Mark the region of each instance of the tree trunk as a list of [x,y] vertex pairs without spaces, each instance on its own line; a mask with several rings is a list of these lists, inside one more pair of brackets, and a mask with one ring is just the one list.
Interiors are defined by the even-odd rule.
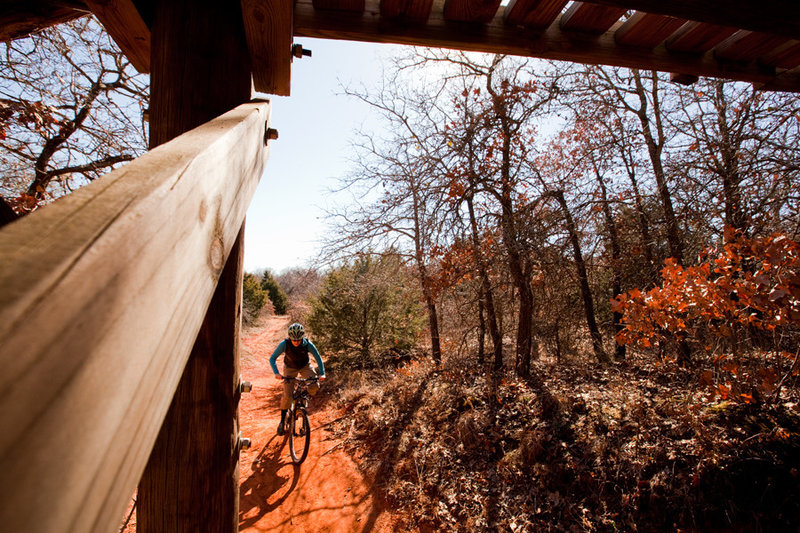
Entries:
[[[595,174],[601,193],[602,208],[606,224],[611,251],[612,273],[612,298],[616,298],[621,292],[621,281],[622,275],[620,269],[621,250],[620,249],[617,227],[612,213],[604,180],[594,161],[593,162]],[[623,314],[618,311],[613,311],[612,316],[614,328],[615,348],[614,359],[620,361],[624,359],[626,354],[626,346],[616,341],[617,336],[624,328],[622,321]]]
[[487,315],[489,331],[493,344],[494,359],[493,366],[496,371],[503,367],[503,357],[502,340],[496,312],[493,293],[488,274],[488,268],[481,248],[476,216],[475,217],[473,198],[471,194],[466,198],[470,221],[473,249],[478,265],[481,282],[481,292],[485,304]]
[[484,314],[484,299],[483,290],[479,289],[478,306],[478,363],[479,367],[483,368],[485,361],[485,348],[486,326]]
[[[746,234],[748,227],[748,216],[743,208],[740,185],[741,177],[739,169],[738,154],[739,141],[729,126],[726,114],[727,107],[724,89],[724,82],[718,80],[715,84],[715,103],[719,133],[719,143],[722,166],[719,170],[722,180],[724,204],[724,212],[725,224],[731,227],[739,233]],[[745,113],[749,113],[749,107],[746,107]]]
[[553,193],[563,211],[568,232],[573,251],[573,255],[576,265],[587,324],[590,332],[594,353],[600,363],[604,363],[609,361],[608,355],[604,351],[602,343],[602,337],[598,328],[595,317],[593,301],[590,288],[588,281],[588,276],[573,218],[566,202],[563,192],[559,190]]
[[415,254],[424,299],[427,307],[432,354],[432,358],[437,365],[441,364],[441,351],[437,310],[431,285],[431,281],[426,269],[425,258],[423,251],[423,230],[420,218],[420,211],[421,207],[416,183],[412,183],[412,189],[414,222],[415,230],[414,234]]
[[664,145],[663,130],[661,125],[660,108],[658,102],[657,75],[653,74],[653,91],[654,107],[653,112],[655,117],[658,139],[654,138],[648,115],[648,105],[647,96],[638,69],[633,70],[636,89],[640,102],[640,107],[637,113],[642,127],[642,132],[646,143],[665,217],[667,228],[667,235],[670,254],[679,265],[683,265],[682,245],[676,216],[661,159],[661,155]]

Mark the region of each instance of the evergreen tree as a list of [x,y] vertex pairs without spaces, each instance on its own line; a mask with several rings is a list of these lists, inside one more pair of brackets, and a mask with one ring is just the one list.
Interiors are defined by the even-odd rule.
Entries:
[[266,292],[274,307],[275,315],[283,315],[287,313],[288,307],[288,297],[284,291],[269,271],[265,271],[262,279],[261,286],[262,290]]

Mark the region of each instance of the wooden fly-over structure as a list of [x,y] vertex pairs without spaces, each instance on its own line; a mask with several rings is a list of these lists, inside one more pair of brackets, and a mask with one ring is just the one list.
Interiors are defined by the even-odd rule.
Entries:
[[253,91],[288,96],[293,55],[303,55],[293,40],[299,36],[432,46],[665,71],[684,84],[705,76],[745,81],[763,90],[800,91],[800,2],[793,0],[599,0],[582,2],[544,0],[446,0],[9,0],[0,5],[0,38],[7,41],[92,11],[139,71],[151,73],[150,152],[75,193],[0,229],[0,532],[115,532],[131,495],[138,486],[138,532],[236,532],[238,525],[238,459],[241,441],[236,414],[240,388],[238,360],[244,218],[277,134],[270,126],[270,102],[252,100]]

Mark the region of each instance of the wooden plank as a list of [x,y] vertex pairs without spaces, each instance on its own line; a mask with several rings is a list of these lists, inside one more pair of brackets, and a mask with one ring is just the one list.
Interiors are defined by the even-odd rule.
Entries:
[[87,10],[85,4],[78,0],[41,0],[33,2],[29,0],[4,0],[0,6],[0,41],[4,42],[24,37],[45,28],[72,20],[87,15]]
[[666,48],[671,51],[697,53],[703,53],[710,50],[731,36],[736,32],[735,28],[696,22],[687,22],[671,37],[665,41]]
[[485,23],[491,21],[496,15],[502,0],[445,0],[444,7],[444,18],[450,21],[454,21],[474,23]]
[[150,73],[150,31],[138,11],[132,0],[85,0],[88,7],[97,18],[137,71],[141,73]]
[[504,14],[504,20],[509,24],[521,25],[530,28],[545,28],[554,22],[568,2],[568,0],[511,0],[505,9]]
[[253,80],[255,89],[260,92],[285,96],[290,95],[293,32],[292,28],[293,0],[273,0],[266,2],[259,0],[241,0],[242,11],[246,36],[253,67]]
[[603,33],[613,25],[626,13],[626,9],[594,5],[581,2],[574,2],[561,17],[560,22],[562,30],[577,31],[599,34]]
[[[542,32],[521,31],[497,18],[480,28],[479,33],[470,25],[447,21],[434,9],[426,25],[418,26],[395,23],[390,20],[380,20],[378,1],[369,1],[364,15],[343,14],[318,16],[309,0],[296,0],[294,16],[294,32],[295,36],[440,47],[490,53],[498,53],[567,61],[684,73],[699,76],[713,76],[755,83],[765,83],[774,81],[774,76],[752,64],[742,65],[734,63],[722,65],[709,53],[696,55],[671,53],[662,45],[652,49],[623,46],[616,44],[612,32],[597,36],[564,32],[555,23]],[[800,80],[794,74],[782,78],[770,87],[774,90],[800,91]]]
[[614,35],[616,42],[628,46],[634,46],[652,48],[663,42],[683,25],[687,21],[673,17],[636,12],[624,22]]
[[[139,510],[137,529],[139,533],[150,531],[220,532],[231,533],[238,531],[239,474],[237,461],[230,460],[239,456],[237,407],[239,398],[239,348],[244,226],[236,239],[224,268],[205,318],[148,463],[147,471],[170,472],[167,476],[145,476],[140,485],[138,497]],[[169,497],[171,492],[190,493],[192,498]],[[160,506],[158,513],[140,511]],[[165,514],[173,519],[166,523],[160,518]],[[151,501],[154,496],[167,494],[159,501]],[[217,453],[222,448],[225,453]]]
[[114,532],[146,463],[210,301],[269,155],[263,141],[269,109],[268,103],[246,104],[175,139],[66,197],[0,230],[0,339],[0,473],[0,532]]
[[[226,267],[214,293],[211,307],[202,307],[205,317],[181,377],[140,482],[138,492],[137,533],[185,532],[234,533],[238,528],[238,465],[236,409],[232,382],[239,377],[236,368],[236,332],[225,326],[240,314],[231,297],[241,265],[232,272]],[[158,144],[171,139],[209,116],[215,116],[251,97],[250,63],[240,3],[187,0],[163,0],[157,5],[153,27],[153,40],[160,52],[154,55],[151,95],[151,143]],[[252,160],[223,152],[222,156],[227,157],[245,173]],[[210,261],[216,273],[225,263],[225,257],[212,251]],[[264,129],[259,144],[264,144]],[[235,233],[241,229],[242,217]],[[194,205],[202,211],[203,205]]]
[[365,0],[313,0],[314,9],[340,11],[363,12],[365,8]]
[[715,49],[716,58],[734,61],[741,61],[745,62],[752,61],[776,49],[789,42],[788,38],[756,32],[740,31],[724,42]]
[[433,0],[380,0],[380,12],[382,17],[391,18],[402,17],[411,21],[419,22],[423,22],[427,20],[430,14],[433,3]]
[[762,63],[769,66],[787,69],[793,69],[800,66],[800,41],[793,40],[767,54],[761,59]]
[[717,25],[769,33],[796,39],[800,39],[800,3],[795,0],[702,0],[583,0],[588,3],[669,16]]

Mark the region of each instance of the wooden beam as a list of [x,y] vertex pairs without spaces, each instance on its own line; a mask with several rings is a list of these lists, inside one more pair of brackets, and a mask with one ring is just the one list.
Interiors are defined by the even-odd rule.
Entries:
[[689,21],[665,41],[665,45],[668,50],[676,52],[684,52],[697,54],[701,54],[710,50],[736,33],[736,29],[728,27],[692,21]]
[[84,3],[79,0],[53,0],[49,1],[43,0],[36,1],[28,0],[5,0],[0,7],[0,41],[4,42],[24,37],[38,31],[56,24],[67,22],[88,14],[89,12]]
[[267,103],[246,104],[185,134],[45,208],[0,229],[0,366],[0,531],[42,533],[72,531],[107,533],[115,530],[146,463],[195,339],[268,157],[263,138],[270,107]]
[[430,14],[433,3],[433,0],[380,0],[381,15],[388,18],[403,17],[411,21],[422,22],[426,21]]
[[477,31],[472,25],[446,21],[435,8],[425,26],[399,24],[379,18],[379,3],[375,0],[369,0],[364,14],[328,13],[318,17],[309,0],[296,0],[294,16],[294,33],[298,36],[427,46],[534,57],[557,60],[684,73],[699,76],[710,76],[756,83],[770,83],[773,90],[800,92],[800,78],[794,75],[784,76],[775,83],[773,74],[753,64],[726,63],[715,60],[712,53],[698,54],[672,53],[660,45],[652,49],[617,45],[612,31],[599,36],[562,31],[557,22],[542,32],[522,31],[516,27],[504,24],[501,17],[497,17]]
[[521,25],[530,28],[545,28],[551,24],[559,15],[568,2],[568,0],[511,0],[504,11],[504,19],[507,24]]
[[142,18],[132,0],[84,0],[88,6],[134,67],[141,73],[150,73],[150,30]]
[[491,21],[494,17],[501,3],[501,0],[445,0],[444,5],[444,18],[450,21],[454,21],[474,23],[485,23]]
[[[219,281],[210,308],[207,300],[196,304],[205,316],[185,367],[152,451],[138,488],[137,533],[187,532],[234,533],[238,528],[238,466],[236,392],[231,383],[238,381],[236,339],[239,331],[227,325],[240,316],[238,306],[230,296],[242,268],[239,260]],[[158,145],[250,98],[251,90],[250,61],[240,3],[209,0],[162,0],[157,4],[152,28],[153,44],[151,99],[151,144]],[[224,150],[219,153],[243,174],[249,174],[255,159]],[[236,190],[236,178],[212,171],[212,179],[232,189],[231,194],[243,196],[249,204],[251,194]],[[211,203],[188,200],[195,219],[206,217]],[[206,263],[218,273],[226,263],[224,255],[216,253],[212,247]],[[260,149],[264,144],[264,129],[256,142]],[[243,213],[234,232],[239,234],[243,219]],[[181,296],[192,301],[191,292]]]
[[574,2],[561,17],[560,22],[561,28],[565,30],[578,31],[598,34],[602,34],[617,22],[625,13],[625,9],[600,6],[582,2]]
[[635,46],[652,48],[661,43],[681,27],[685,21],[673,17],[636,12],[624,22],[620,28],[615,32],[614,36],[617,43],[629,46]]
[[365,4],[363,0],[314,0],[313,2],[315,9],[328,10],[337,10],[344,11],[363,12]]
[[291,50],[293,38],[292,24],[293,10],[293,0],[241,0],[242,11],[247,41],[253,67],[253,80],[255,89],[260,92],[285,96],[290,95],[291,70],[292,58]]
[[766,0],[760,1],[744,0],[583,0],[590,3],[669,16],[713,24],[769,33],[800,39],[800,3],[795,0]]

